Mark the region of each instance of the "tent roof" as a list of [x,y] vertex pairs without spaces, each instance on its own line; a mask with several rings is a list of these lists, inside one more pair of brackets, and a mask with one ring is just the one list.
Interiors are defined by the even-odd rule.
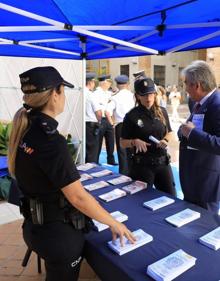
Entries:
[[54,58],[77,59],[84,57],[94,59],[120,57],[173,52],[204,48],[220,46],[220,9],[219,0],[171,0],[167,1],[161,0],[107,0],[103,1],[85,0],[39,0],[35,1],[25,0],[20,1],[4,0],[0,2],[0,56],[7,56],[35,57]]

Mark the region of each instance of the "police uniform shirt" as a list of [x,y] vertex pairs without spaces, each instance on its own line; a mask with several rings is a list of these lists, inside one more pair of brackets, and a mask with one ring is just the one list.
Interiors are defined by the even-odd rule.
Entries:
[[123,122],[125,115],[128,112],[135,106],[134,94],[130,91],[126,89],[121,89],[116,95],[112,96],[110,101],[107,106],[107,111],[111,113],[114,117],[116,124]]
[[85,90],[86,108],[86,116],[85,118],[86,122],[98,122],[98,121],[95,114],[96,111],[101,110],[101,106],[95,94],[86,87]]
[[[166,149],[157,148],[155,144],[149,140],[149,136],[151,135],[155,137],[159,140],[163,139],[167,131],[169,132],[172,131],[171,128],[168,116],[166,109],[160,107],[165,119],[166,125],[163,124],[158,117],[155,117],[154,113],[151,108],[150,110],[141,105],[139,105],[126,114],[123,124],[121,137],[124,139],[135,139],[137,138],[149,143],[151,143],[146,153],[153,156],[159,156],[166,155]],[[144,154],[142,151],[142,153],[138,152],[138,154]]]
[[25,135],[18,148],[16,159],[15,172],[19,187],[25,195],[31,197],[54,193],[58,192],[62,188],[74,182],[80,178],[79,174],[70,154],[64,137],[58,133],[57,128],[58,124],[56,120],[46,114],[39,112],[30,112],[30,119],[29,121],[30,125]]
[[111,96],[111,92],[109,91],[104,91],[101,87],[97,87],[96,91],[94,93],[99,102],[99,104],[101,107],[102,112],[102,116],[105,117],[105,112],[107,108],[107,105],[110,100]]

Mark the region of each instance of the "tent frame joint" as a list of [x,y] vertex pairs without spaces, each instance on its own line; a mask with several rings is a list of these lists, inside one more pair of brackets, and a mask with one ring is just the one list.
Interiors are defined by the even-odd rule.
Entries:
[[14,46],[15,45],[19,45],[19,41],[17,40],[12,40]]
[[65,23],[64,25],[64,29],[67,30],[68,30],[72,31],[73,27],[73,25]]
[[162,23],[162,24],[157,25],[156,28],[156,30],[160,33],[158,34],[161,38],[162,37],[164,32],[166,29],[166,25]]

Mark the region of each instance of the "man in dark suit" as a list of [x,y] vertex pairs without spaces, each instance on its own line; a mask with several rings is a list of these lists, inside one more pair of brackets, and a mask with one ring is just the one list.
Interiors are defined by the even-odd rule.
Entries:
[[220,197],[220,92],[217,90],[215,77],[209,65],[203,61],[194,61],[182,71],[185,80],[186,90],[191,98],[195,103],[194,107],[190,116],[185,124],[181,125],[178,133],[180,140],[180,157],[179,161],[180,169],[180,180],[185,200],[189,201],[196,204],[217,214],[218,213]]

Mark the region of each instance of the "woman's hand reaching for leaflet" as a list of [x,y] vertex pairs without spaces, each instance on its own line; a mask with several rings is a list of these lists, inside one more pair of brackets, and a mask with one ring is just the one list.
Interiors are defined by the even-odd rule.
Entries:
[[124,244],[124,237],[125,237],[133,244],[134,244],[136,240],[132,233],[128,229],[125,225],[115,220],[114,224],[111,227],[110,225],[110,229],[112,233],[112,237],[113,241],[117,239],[117,236],[119,236],[121,245],[123,248]]
[[132,145],[136,147],[136,153],[141,152],[147,152],[148,148],[148,146],[151,146],[151,144],[146,142],[139,139],[135,139],[132,141]]

